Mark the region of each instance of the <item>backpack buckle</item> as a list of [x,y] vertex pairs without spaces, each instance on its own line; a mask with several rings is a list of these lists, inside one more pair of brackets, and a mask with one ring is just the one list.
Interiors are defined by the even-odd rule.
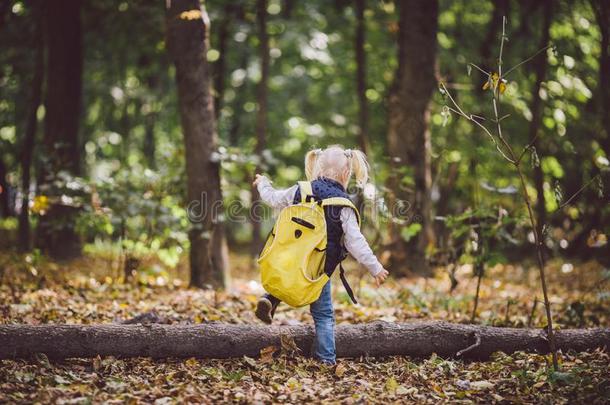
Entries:
[[307,195],[305,199],[306,202],[308,203],[314,201],[319,205],[321,205],[323,200],[318,197],[313,195]]

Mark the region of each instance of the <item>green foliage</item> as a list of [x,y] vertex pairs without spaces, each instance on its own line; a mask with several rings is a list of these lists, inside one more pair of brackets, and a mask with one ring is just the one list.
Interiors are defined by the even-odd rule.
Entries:
[[[184,148],[175,85],[175,71],[167,55],[163,7],[140,0],[124,2],[101,0],[83,4],[84,47],[83,112],[80,143],[83,147],[81,176],[70,180],[58,172],[54,190],[38,190],[38,194],[55,198],[66,197],[81,210],[75,226],[87,242],[94,243],[95,239],[122,244],[138,252],[184,251],[189,245],[186,237]],[[209,60],[214,81],[223,62],[225,79],[217,125],[221,146],[217,153],[222,169],[222,184],[225,201],[235,215],[245,217],[250,206],[250,181],[257,164],[281,187],[289,186],[303,177],[303,156],[310,148],[337,143],[352,147],[357,146],[358,114],[354,36],[356,18],[353,5],[345,1],[269,2],[270,68],[267,144],[262,156],[255,156],[256,90],[260,76],[255,1],[208,0],[205,5],[211,20]],[[555,47],[544,54],[550,65],[540,93],[543,103],[540,146],[524,155],[530,167],[543,167],[550,243],[556,251],[560,240],[587,230],[597,211],[607,219],[607,204],[591,210],[590,203],[604,197],[604,182],[598,177],[578,200],[556,213],[561,204],[600,171],[607,170],[609,157],[602,147],[604,136],[600,123],[599,71],[600,33],[589,3],[560,1],[554,11],[550,37]],[[480,256],[471,254],[473,219],[483,221],[475,229],[480,241],[489,238],[486,264],[504,260],[504,247],[527,242],[520,221],[525,212],[515,193],[501,192],[519,184],[514,172],[506,169],[495,151],[486,145],[479,130],[448,112],[441,94],[436,94],[430,110],[433,186],[442,186],[450,167],[457,164],[457,177],[450,191],[440,196],[447,209],[430,214],[452,217],[450,237],[464,247],[464,262]],[[372,146],[373,177],[382,200],[375,208],[382,220],[371,224],[382,246],[386,241],[383,220],[392,219],[385,206],[389,192],[383,186],[392,175],[398,176],[400,188],[414,188],[413,168],[405,165],[392,174],[387,157],[387,97],[397,66],[398,9],[393,1],[368,2],[365,14],[367,87],[365,93],[369,109],[368,135]],[[476,61],[487,67],[495,63],[499,31],[490,37],[494,2],[481,0],[462,2],[441,0],[438,37],[439,70],[445,81],[460,90],[460,103],[467,110],[490,118],[489,102],[482,103],[483,86],[490,79],[468,63]],[[21,172],[19,159],[28,107],[35,55],[34,10],[29,2],[11,1],[0,29],[0,160],[8,166],[10,184],[17,189]],[[502,121],[507,137],[516,145],[527,146],[535,72],[527,65],[511,74],[502,102],[510,118]],[[510,41],[505,60],[521,60],[535,52],[542,21],[541,9],[536,2],[509,7]],[[249,243],[252,234],[247,223],[229,220],[228,235],[233,244]],[[485,207],[502,207],[515,219],[497,226],[488,214],[471,209],[473,199]],[[401,228],[401,236],[408,241],[420,232],[416,223]],[[46,162],[38,147],[35,157],[33,180]],[[43,137],[45,108],[38,108],[39,129],[36,143]],[[227,30],[223,55],[220,42],[223,30]],[[91,202],[93,196],[100,198],[95,208]],[[79,189],[66,187],[75,180]],[[559,217],[570,210],[566,221]]]
[[420,223],[412,223],[407,226],[402,228],[400,233],[402,238],[407,242],[408,242],[419,233],[422,229],[422,227]]

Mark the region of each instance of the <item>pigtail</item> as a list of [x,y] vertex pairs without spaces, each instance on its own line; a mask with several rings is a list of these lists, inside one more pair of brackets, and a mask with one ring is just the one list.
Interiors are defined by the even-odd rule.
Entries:
[[370,168],[369,164],[367,161],[366,156],[362,151],[358,150],[349,150],[349,158],[351,162],[351,167],[356,180],[357,185],[360,187],[364,187],[368,181]]
[[321,151],[319,148],[314,150],[310,150],[305,156],[305,171],[306,177],[308,181],[313,181],[317,177],[316,170],[316,166],[319,155]]

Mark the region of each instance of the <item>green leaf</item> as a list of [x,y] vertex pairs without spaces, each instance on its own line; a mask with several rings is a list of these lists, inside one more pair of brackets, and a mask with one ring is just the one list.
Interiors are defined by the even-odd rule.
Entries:
[[408,242],[420,232],[423,226],[419,223],[413,223],[401,229],[401,237],[402,237],[404,241]]

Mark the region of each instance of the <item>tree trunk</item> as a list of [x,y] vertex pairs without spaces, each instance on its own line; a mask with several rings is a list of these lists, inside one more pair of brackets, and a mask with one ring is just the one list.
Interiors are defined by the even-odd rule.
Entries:
[[157,167],[156,162],[156,150],[155,127],[155,123],[157,119],[157,112],[148,112],[143,116],[145,130],[143,148],[143,153],[149,169],[156,170]]
[[[258,106],[256,120],[256,139],[255,154],[259,160],[255,172],[260,173],[262,169],[263,152],[266,146],[267,119],[268,99],[268,88],[269,66],[270,61],[269,52],[269,37],[267,31],[267,0],[257,0],[257,21],[258,27],[261,77],[257,90],[257,102]],[[258,214],[258,209],[251,209],[252,231],[252,255],[256,256],[262,248],[261,223],[261,219]],[[260,198],[257,188],[253,186],[252,191],[252,201],[253,207],[256,207]]]
[[222,213],[222,196],[220,183],[219,162],[212,157],[218,143],[211,90],[210,68],[206,58],[208,46],[207,40],[209,20],[204,8],[200,7],[199,0],[171,0],[166,3],[167,43],[168,49],[176,67],[176,77],[180,115],[184,137],[187,181],[189,218],[192,224],[189,234],[190,248],[191,285],[197,287],[211,286],[216,287],[224,287],[226,283],[227,258],[222,248],[225,244],[222,229],[223,224],[217,216]]
[[0,154],[0,217],[9,217],[13,215],[11,207],[10,198],[10,193],[8,181],[7,177],[8,171],[6,166]]
[[31,84],[32,90],[26,124],[24,138],[21,149],[21,165],[22,177],[21,181],[22,199],[21,210],[19,216],[19,249],[23,252],[29,251],[31,247],[31,242],[29,212],[29,201],[31,181],[31,174],[32,160],[35,143],[38,124],[37,113],[42,97],[42,89],[44,77],[44,37],[42,33],[42,3],[36,3],[37,10],[38,14],[36,24],[36,53],[34,69],[34,73]]
[[599,140],[607,157],[610,157],[610,3],[606,0],[592,0],[592,3],[601,34],[600,52],[599,61],[599,82],[598,89],[600,94],[601,104],[601,115],[602,125],[606,136]]
[[47,160],[41,162],[40,193],[50,197],[51,205],[46,215],[41,216],[38,227],[37,242],[40,247],[56,259],[69,259],[81,254],[81,241],[75,230],[75,223],[78,209],[72,206],[62,204],[59,199],[67,190],[58,190],[53,183],[59,174],[64,173],[70,176],[78,176],[80,169],[81,150],[79,140],[79,127],[81,114],[83,53],[82,48],[81,10],[81,0],[67,0],[53,5],[45,3],[45,18],[47,59],[46,64],[46,87],[44,135],[42,156]]
[[[537,154],[541,155],[541,141],[540,136],[542,117],[542,101],[539,94],[541,87],[546,75],[548,64],[546,53],[545,52],[533,61],[533,67],[535,74],[535,81],[532,90],[532,98],[530,108],[532,115],[532,119],[529,126],[529,138],[537,152]],[[544,175],[541,164],[534,165],[534,183],[537,195],[536,208],[538,233],[544,240],[544,236],[542,231],[546,222],[546,206],[544,192]],[[543,7],[543,20],[542,35],[539,43],[538,50],[548,46],[550,38],[550,28],[552,17],[552,0],[545,0]]]
[[[393,193],[390,209],[395,217],[401,221],[406,221],[407,225],[393,223],[391,227],[392,241],[391,263],[394,274],[405,275],[408,268],[415,273],[429,276],[431,272],[425,257],[428,244],[433,242],[430,195],[431,179],[431,150],[429,124],[430,113],[429,106],[431,97],[436,85],[434,70],[436,58],[438,4],[437,0],[422,2],[411,0],[404,0],[399,3],[400,7],[400,14],[398,46],[398,67],[389,98],[388,146],[392,169],[389,185]],[[401,236],[401,227],[420,222],[422,228],[407,244]],[[405,186],[405,169],[412,169],[412,185]]]
[[369,155],[368,124],[368,104],[366,96],[366,64],[365,41],[365,31],[366,31],[364,14],[366,7],[366,0],[356,0],[355,5],[355,9],[357,21],[355,40],[355,56],[357,69],[356,73],[357,95],[359,107],[358,114],[359,132],[359,136],[358,140],[360,148],[365,154]]
[[218,39],[217,48],[220,56],[214,65],[214,89],[215,91],[214,98],[215,111],[217,122],[221,115],[222,106],[225,84],[225,76],[227,56],[227,43],[230,38],[231,28],[231,23],[234,5],[232,4],[226,4],[224,10],[224,14],[223,19],[219,22],[218,33],[217,35]]
[[[250,56],[247,49],[241,49],[241,56],[239,68],[246,72],[246,77],[243,82],[238,88],[234,88],[236,94],[232,104],[233,113],[232,116],[228,136],[228,143],[232,146],[237,146],[239,142],[242,119],[243,105],[248,92],[248,83],[247,70],[249,63]],[[247,40],[243,42],[247,43]]]
[[[145,323],[141,325],[0,325],[0,359],[26,358],[41,352],[54,359],[103,356],[164,358],[173,357],[226,358],[248,356],[257,357],[262,349],[271,346],[281,347],[281,339],[292,338],[302,353],[308,355],[313,341],[314,329],[312,325],[286,326],[239,325],[217,323],[194,325],[166,325]],[[434,353],[443,357],[457,357],[481,360],[488,359],[493,352],[502,351],[509,354],[518,351],[548,353],[548,344],[544,330],[509,328],[449,323],[442,321],[421,321],[409,323],[393,323],[379,322],[350,325],[338,325],[336,331],[337,357],[383,356],[400,355],[424,359]],[[584,351],[610,347],[610,329],[569,329],[556,331],[557,347],[562,350]]]
[[[145,130],[143,147],[143,151],[147,165],[150,169],[155,170],[157,169],[156,160],[156,147],[155,126],[158,116],[158,112],[151,107],[149,111],[146,111],[143,117]],[[147,86],[149,91],[154,94],[157,93],[159,85],[157,77],[153,74],[147,74],[146,79]]]

